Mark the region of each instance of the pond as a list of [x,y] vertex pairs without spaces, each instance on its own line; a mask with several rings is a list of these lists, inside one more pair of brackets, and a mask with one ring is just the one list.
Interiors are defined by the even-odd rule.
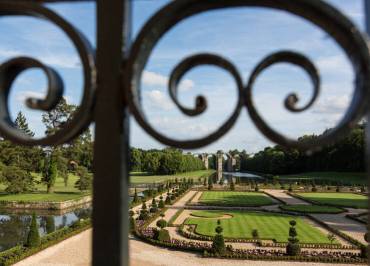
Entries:
[[260,181],[266,180],[262,177],[254,174],[243,172],[223,172],[223,177],[226,183],[231,179],[229,178],[234,178],[234,182],[236,177],[237,178],[240,179],[240,182],[243,183],[245,182],[254,180],[255,181]]
[[33,212],[36,214],[39,228],[40,236],[42,236],[69,225],[78,220],[90,218],[92,210],[91,203],[77,208],[63,211],[37,211],[15,210],[0,210],[0,251],[6,250],[26,241]]

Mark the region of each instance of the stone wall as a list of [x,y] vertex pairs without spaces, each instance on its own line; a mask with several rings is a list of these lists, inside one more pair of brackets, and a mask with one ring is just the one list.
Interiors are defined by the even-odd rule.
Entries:
[[83,197],[79,199],[69,200],[61,202],[35,202],[13,201],[0,201],[0,207],[2,208],[15,209],[24,209],[45,210],[61,210],[75,207],[76,206],[81,205],[92,202],[92,197],[93,196],[89,195]]

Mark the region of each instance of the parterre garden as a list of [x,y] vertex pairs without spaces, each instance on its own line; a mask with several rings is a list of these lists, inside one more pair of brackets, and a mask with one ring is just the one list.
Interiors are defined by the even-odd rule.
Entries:
[[368,198],[364,195],[352,193],[342,193],[338,192],[326,193],[317,193],[319,192],[308,193],[296,193],[297,196],[302,198],[302,199],[310,201],[317,204],[344,207],[348,207],[364,209],[368,208]]
[[257,206],[270,205],[275,203],[270,197],[265,194],[261,192],[252,192],[230,191],[207,191],[203,192],[199,200],[200,203],[205,205],[220,206],[235,206],[240,207]]
[[[258,230],[259,238],[265,240],[272,240],[278,242],[286,243],[288,239],[289,225],[289,221],[294,220],[297,222],[296,229],[301,243],[307,243],[330,244],[327,236],[300,217],[293,217],[288,215],[263,212],[237,211],[194,211],[191,215],[184,223],[188,225],[196,225],[195,230],[196,234],[208,236],[216,236],[215,229],[217,226],[217,221],[220,220],[221,225],[223,228],[223,234],[225,238],[252,239],[253,235],[252,234],[253,230]],[[230,215],[230,217],[225,217],[225,214]],[[334,243],[339,243],[335,241]]]

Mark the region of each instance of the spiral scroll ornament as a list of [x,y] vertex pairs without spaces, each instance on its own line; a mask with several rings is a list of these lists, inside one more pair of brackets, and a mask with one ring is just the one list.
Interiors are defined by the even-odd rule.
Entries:
[[[129,89],[126,96],[133,114],[143,129],[159,141],[167,145],[183,148],[198,148],[212,143],[228,132],[235,123],[244,104],[252,120],[260,131],[270,140],[287,147],[308,150],[314,150],[331,143],[346,135],[362,117],[366,109],[369,94],[370,76],[370,60],[368,48],[365,39],[355,25],[336,9],[322,1],[302,0],[217,0],[177,0],[170,3],[157,12],[142,28],[133,44],[130,55],[125,68],[127,75],[124,81]],[[195,116],[204,112],[207,106],[207,102],[204,96],[196,96],[194,108],[186,108],[179,101],[177,95],[177,88],[181,79],[187,72],[195,67],[203,65],[212,65],[227,71],[235,81],[239,97],[233,112],[227,121],[211,134],[202,138],[183,141],[170,138],[160,133],[149,124],[142,110],[140,101],[141,77],[151,52],[162,36],[178,23],[191,16],[208,11],[234,7],[258,7],[282,10],[301,17],[314,24],[331,36],[344,51],[351,63],[355,73],[354,92],[350,105],[342,119],[336,127],[313,141],[302,143],[284,136],[270,127],[262,118],[254,106],[253,95],[253,86],[257,78],[266,68],[279,63],[288,63],[302,68],[310,77],[313,87],[313,92],[310,100],[303,107],[298,107],[299,98],[297,94],[293,92],[287,96],[284,103],[287,110],[297,113],[307,110],[315,103],[320,91],[320,79],[319,72],[311,61],[304,55],[291,51],[277,51],[263,59],[252,72],[246,85],[242,85],[240,73],[230,61],[217,55],[207,54],[194,55],[186,58],[172,70],[169,82],[169,93],[171,98],[183,114],[190,116]]]
[[48,80],[47,93],[44,99],[40,99],[32,98],[26,99],[26,105],[32,109],[46,111],[52,110],[58,103],[63,95],[64,86],[61,78],[57,72],[52,68],[35,59],[28,57],[17,57],[3,63],[0,67],[0,135],[5,138],[22,145],[42,145],[46,146],[62,144],[71,140],[85,129],[90,124],[96,84],[96,76],[94,52],[86,38],[74,27],[54,12],[43,6],[30,1],[26,2],[14,1],[0,1],[0,16],[7,16],[20,15],[33,17],[46,20],[54,24],[62,30],[70,39],[73,43],[79,55],[83,66],[84,84],[83,98],[80,105],[74,114],[72,119],[64,124],[63,127],[52,135],[37,139],[29,136],[16,128],[9,115],[8,98],[12,84],[17,76],[22,72],[28,69],[35,68],[42,70]]

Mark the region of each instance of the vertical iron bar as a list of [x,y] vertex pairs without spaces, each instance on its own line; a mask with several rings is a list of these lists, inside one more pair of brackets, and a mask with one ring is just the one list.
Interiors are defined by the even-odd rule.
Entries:
[[107,265],[112,266],[129,265],[128,226],[128,184],[129,180],[128,171],[129,141],[129,117],[126,105],[123,100],[122,75],[122,61],[129,48],[130,28],[130,4],[128,0],[97,0],[97,63],[98,85],[95,114],[94,174],[93,225],[93,266]]
[[[365,165],[367,173],[368,190],[368,194],[369,196],[370,188],[370,125],[369,127],[370,119],[370,105],[368,105],[368,107],[366,111],[366,116],[367,122],[365,130],[366,137],[365,140],[366,149],[365,154]],[[364,0],[364,4],[365,22],[366,32],[369,37],[370,35],[370,0]],[[370,222],[370,211],[368,215],[368,219]],[[370,197],[368,197],[369,207],[370,205]],[[368,265],[370,265],[370,258],[368,258]],[[368,233],[369,231],[369,222],[368,224]]]

